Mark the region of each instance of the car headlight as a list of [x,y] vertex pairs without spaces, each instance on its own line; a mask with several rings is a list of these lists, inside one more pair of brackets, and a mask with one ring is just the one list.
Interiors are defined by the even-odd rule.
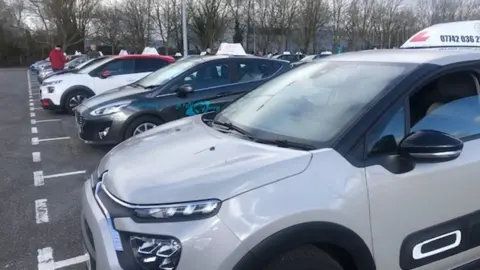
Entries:
[[58,80],[56,81],[52,81],[44,82],[43,85],[45,86],[49,86],[59,84],[63,82],[63,80]]
[[143,269],[154,270],[172,270],[176,268],[180,259],[181,245],[178,240],[168,237],[152,237],[130,236],[130,244],[135,258],[142,267]]
[[95,116],[113,114],[119,112],[121,109],[127,106],[131,103],[131,101],[127,101],[125,102],[121,102],[107,105],[94,110],[91,113],[90,111],[90,115]]
[[177,221],[197,219],[201,219],[210,217],[216,214],[219,210],[221,205],[221,201],[216,199],[212,199],[200,201],[190,202],[175,204],[144,207],[140,208],[136,208],[134,211],[137,217],[144,219],[150,219],[160,221]]

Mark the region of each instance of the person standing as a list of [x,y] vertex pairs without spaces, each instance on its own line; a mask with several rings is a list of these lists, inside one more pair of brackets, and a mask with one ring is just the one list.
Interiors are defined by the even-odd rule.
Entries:
[[63,70],[66,62],[67,62],[67,60],[61,47],[61,45],[56,45],[55,48],[53,48],[49,54],[49,60],[53,71],[56,71]]
[[88,59],[91,59],[96,58],[100,56],[101,56],[99,52],[96,49],[96,45],[91,44],[93,45],[90,46],[90,50],[87,54]]

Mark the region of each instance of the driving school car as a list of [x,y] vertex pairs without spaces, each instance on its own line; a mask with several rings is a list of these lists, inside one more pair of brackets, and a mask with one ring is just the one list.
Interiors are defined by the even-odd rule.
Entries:
[[[170,122],[125,141],[106,155],[85,185],[82,195],[82,230],[91,265],[97,269],[264,270],[398,270],[478,269],[480,265],[480,180],[480,83],[480,43],[476,43],[480,21],[435,25],[413,36],[400,49],[364,51],[335,55],[300,66],[273,79],[242,97],[218,113],[203,114]],[[440,36],[456,36],[446,40]]]
[[76,108],[76,118],[79,129],[79,137],[88,143],[107,144],[115,144],[162,124],[181,118],[213,111],[218,111],[227,104],[260,85],[280,74],[289,70],[289,64],[285,61],[242,55],[226,55],[191,57],[177,62],[161,69],[132,84],[109,91],[87,100]]

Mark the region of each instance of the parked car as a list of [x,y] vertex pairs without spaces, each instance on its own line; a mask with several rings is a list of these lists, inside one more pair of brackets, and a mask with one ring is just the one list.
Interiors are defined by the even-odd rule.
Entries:
[[88,59],[84,62],[75,67],[70,68],[70,67],[65,69],[54,72],[52,72],[48,74],[43,78],[42,83],[45,79],[50,78],[54,76],[68,73],[75,73],[96,63],[105,59],[111,56],[101,56],[96,58],[90,59]]
[[213,56],[190,56],[155,72],[132,84],[108,91],[87,100],[76,108],[76,117],[79,130],[79,137],[86,142],[93,143],[115,144],[162,124],[181,118],[211,111],[217,111],[227,104],[261,84],[290,69],[287,61],[269,59],[251,56]]
[[479,82],[480,52],[479,21],[435,25],[416,34],[400,49],[367,51],[339,54],[298,67],[265,83],[216,114],[203,114],[174,121],[134,137],[117,146],[101,160],[82,192],[82,233],[92,268],[106,270],[116,269],[303,270],[397,270],[478,269],[480,265],[480,199],[478,195],[480,168],[480,95]]
[[284,52],[284,53],[277,55],[271,57],[271,58],[276,59],[284,60],[289,62],[291,63],[296,62],[301,60],[305,55],[301,54],[292,54],[289,52]]
[[64,110],[73,115],[73,109],[84,100],[95,95],[105,92],[111,89],[130,84],[144,77],[154,71],[169,64],[174,62],[173,57],[160,55],[146,54],[144,55],[126,55],[107,58],[89,67],[77,72],[58,75],[45,80],[40,87],[41,95],[41,104],[44,109],[49,110]]
[[294,68],[312,61],[322,59],[324,58],[332,55],[332,53],[328,51],[326,51],[319,54],[309,55],[307,55],[304,57],[299,61],[291,63],[291,67]]
[[30,66],[30,70],[35,73],[38,73],[39,69],[44,67],[45,65],[49,65],[50,63],[48,59],[47,57],[47,59],[38,61],[33,64]]
[[[85,55],[79,55],[74,59],[70,61],[65,64],[64,70],[71,70],[90,59]],[[47,65],[40,71],[37,77],[39,83],[42,83],[43,81],[46,77],[54,72],[51,67],[51,65]],[[57,70],[56,74],[59,74]]]

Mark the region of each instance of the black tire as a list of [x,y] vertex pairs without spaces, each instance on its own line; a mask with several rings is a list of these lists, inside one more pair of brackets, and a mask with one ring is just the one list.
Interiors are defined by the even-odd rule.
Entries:
[[307,245],[290,251],[278,257],[269,263],[267,267],[261,270],[343,270],[339,263],[332,258],[332,257],[322,250],[312,245]]
[[73,90],[65,97],[64,104],[64,108],[67,113],[73,115],[74,113],[73,109],[77,106],[72,106],[73,104],[72,99],[76,98],[74,99],[84,98],[80,101],[82,101],[93,96],[92,94],[87,91],[83,90]]
[[131,121],[133,122],[129,123],[124,133],[124,140],[129,139],[129,138],[134,136],[134,132],[136,128],[143,124],[148,123],[154,124],[156,126],[160,125],[164,123],[164,121],[158,117],[152,116],[141,116]]

